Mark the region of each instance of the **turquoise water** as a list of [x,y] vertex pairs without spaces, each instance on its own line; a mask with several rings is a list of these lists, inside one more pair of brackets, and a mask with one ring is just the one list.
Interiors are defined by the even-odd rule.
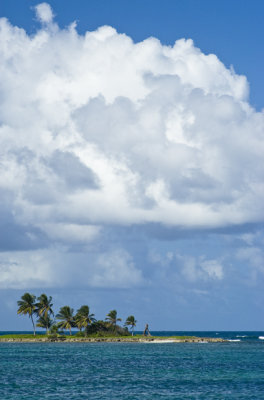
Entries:
[[[264,399],[264,340],[258,340],[257,335],[252,335],[255,339],[242,340],[237,342],[198,344],[194,343],[184,343],[180,344],[166,343],[162,344],[124,343],[20,343],[0,343],[0,399],[6,400],[73,399],[187,399]],[[232,333],[233,337],[244,336]]]

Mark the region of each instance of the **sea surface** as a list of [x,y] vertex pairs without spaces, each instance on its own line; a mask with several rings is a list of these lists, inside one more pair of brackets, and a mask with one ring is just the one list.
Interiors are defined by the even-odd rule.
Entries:
[[230,341],[223,343],[88,343],[0,343],[0,399],[33,400],[49,399],[53,400],[98,399],[202,399],[206,400],[213,399],[264,399],[264,332],[150,332],[154,334],[167,336],[179,334],[225,338]]

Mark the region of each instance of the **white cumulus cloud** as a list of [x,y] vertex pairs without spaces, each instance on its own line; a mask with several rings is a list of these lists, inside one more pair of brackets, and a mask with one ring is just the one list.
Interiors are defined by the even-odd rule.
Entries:
[[[151,38],[136,44],[126,35],[117,33],[112,27],[103,27],[80,36],[73,25],[67,30],[41,29],[33,36],[28,36],[24,30],[13,27],[3,18],[0,23],[1,81],[0,143],[2,151],[0,188],[11,193],[13,211],[20,223],[41,225],[43,220],[54,225],[59,214],[60,224],[102,224],[106,223],[123,224],[153,222],[192,227],[222,226],[256,221],[263,218],[262,202],[264,194],[263,179],[263,114],[255,112],[247,102],[248,86],[245,77],[236,75],[232,69],[227,69],[215,55],[205,55],[188,40],[178,40],[173,47],[162,45],[157,39]],[[38,17],[47,23],[52,20],[52,10],[48,4],[43,3],[37,6]]]
[[[13,225],[25,229],[29,238],[41,233],[43,240],[64,245],[97,241],[105,225],[118,226],[153,223],[192,228],[207,228],[263,221],[264,186],[263,182],[264,120],[263,112],[256,112],[248,102],[248,84],[245,77],[236,74],[232,68],[228,68],[213,54],[206,55],[189,39],[178,39],[173,46],[164,46],[154,37],[135,44],[130,37],[106,25],[80,36],[74,23],[66,29],[60,29],[53,20],[53,11],[47,2],[36,6],[37,17],[44,25],[33,35],[28,35],[26,31],[12,25],[4,18],[0,19],[0,205],[7,211],[6,216]],[[140,274],[126,257],[119,257],[121,287],[132,271],[132,284],[142,281]],[[98,273],[89,278],[99,287],[112,279],[106,272],[112,269],[108,264],[97,260]],[[221,264],[204,262],[199,265],[201,273],[213,279],[222,279]],[[16,263],[9,261],[5,281],[9,280],[9,271],[16,271]]]
[[39,4],[35,7],[36,11],[37,18],[43,23],[48,23],[52,22],[53,18],[53,13],[51,8],[49,4],[44,2]]

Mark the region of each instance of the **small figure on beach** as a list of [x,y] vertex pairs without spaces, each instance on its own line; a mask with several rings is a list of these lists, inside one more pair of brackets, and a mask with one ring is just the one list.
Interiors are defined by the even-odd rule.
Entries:
[[149,329],[148,323],[147,325],[146,323],[145,328],[143,334],[144,336],[148,336],[146,335],[151,336]]

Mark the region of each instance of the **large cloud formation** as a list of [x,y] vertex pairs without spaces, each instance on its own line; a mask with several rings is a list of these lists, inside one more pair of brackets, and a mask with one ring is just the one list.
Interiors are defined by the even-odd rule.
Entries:
[[[0,199],[3,218],[2,230],[11,229],[10,240],[2,239],[2,250],[47,248],[50,242],[63,246],[75,245],[86,246],[98,239],[106,225],[125,226],[153,223],[186,228],[212,228],[263,221],[264,186],[263,182],[264,116],[253,109],[247,101],[249,88],[246,78],[225,67],[214,54],[204,55],[190,40],[178,39],[172,47],[163,45],[153,37],[137,44],[108,25],[79,36],[74,23],[66,29],[60,29],[53,20],[53,12],[47,3],[36,6],[37,17],[42,25],[40,30],[30,37],[23,29],[12,26],[4,17],[0,21]],[[140,273],[124,251],[113,252],[123,266],[125,278],[132,267],[134,283],[142,281]],[[222,276],[221,268],[215,266],[214,277]],[[107,269],[107,265],[101,262],[101,269]],[[208,267],[203,263],[203,272]]]

